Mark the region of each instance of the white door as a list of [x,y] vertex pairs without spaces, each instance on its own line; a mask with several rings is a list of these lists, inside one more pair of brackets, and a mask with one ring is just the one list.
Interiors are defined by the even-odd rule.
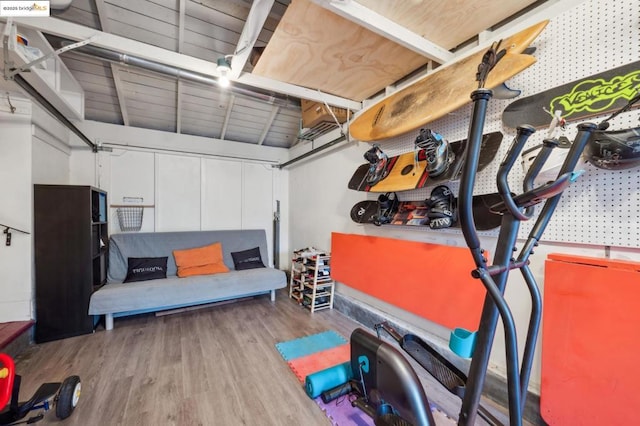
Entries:
[[174,155],[156,154],[156,231],[175,231],[200,230],[200,218],[201,208],[200,204],[201,190],[201,171],[200,158]]
[[202,230],[242,229],[242,162],[233,161],[205,158],[202,162]]

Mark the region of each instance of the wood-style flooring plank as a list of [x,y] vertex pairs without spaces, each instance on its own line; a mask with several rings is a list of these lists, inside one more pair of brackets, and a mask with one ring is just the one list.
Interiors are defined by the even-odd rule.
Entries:
[[[28,399],[41,383],[61,380],[76,373],[82,379],[82,394],[76,411],[64,422],[65,426],[204,425],[256,425],[327,426],[331,424],[324,414],[308,396],[275,347],[276,343],[330,330],[336,331],[348,339],[352,331],[360,325],[335,310],[325,310],[313,314],[286,297],[286,291],[280,291],[274,304],[266,296],[231,304],[159,317],[147,315],[115,319],[115,329],[108,332],[101,329],[92,334],[32,346],[16,360],[17,372],[23,376],[21,399]],[[446,391],[414,363],[430,400],[440,406],[444,412],[455,417],[460,410],[460,401]],[[59,424],[54,412],[49,412],[40,424]]]

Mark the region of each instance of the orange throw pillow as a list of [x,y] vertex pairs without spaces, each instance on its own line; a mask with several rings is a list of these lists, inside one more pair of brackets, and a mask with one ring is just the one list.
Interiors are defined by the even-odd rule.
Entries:
[[174,250],[173,252],[177,267],[177,275],[182,278],[187,276],[211,274],[229,272],[229,270],[223,261],[222,247],[220,242],[218,242],[207,246],[196,248],[181,250]]

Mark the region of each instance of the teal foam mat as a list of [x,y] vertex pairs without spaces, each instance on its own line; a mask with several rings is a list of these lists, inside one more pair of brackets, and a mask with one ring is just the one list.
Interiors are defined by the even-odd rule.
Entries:
[[325,332],[288,341],[277,343],[275,346],[285,360],[288,361],[304,356],[335,347],[347,343],[346,339],[335,331],[330,330]]

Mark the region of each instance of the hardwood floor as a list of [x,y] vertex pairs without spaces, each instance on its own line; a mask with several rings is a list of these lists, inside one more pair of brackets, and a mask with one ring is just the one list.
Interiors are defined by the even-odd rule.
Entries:
[[[326,310],[312,314],[286,297],[285,291],[280,291],[274,304],[266,296],[236,303],[161,317],[150,315],[116,319],[114,331],[99,330],[92,334],[32,346],[16,360],[17,373],[23,376],[21,399],[27,399],[41,383],[61,380],[76,373],[82,380],[82,394],[76,410],[63,424],[88,426],[135,425],[282,425],[328,426],[330,422],[305,392],[275,347],[276,343],[332,329],[348,338],[358,324],[335,310]],[[456,417],[460,406],[459,400],[444,390],[432,379],[420,374],[430,400],[438,405],[447,413]],[[50,411],[41,424],[61,424]]]

